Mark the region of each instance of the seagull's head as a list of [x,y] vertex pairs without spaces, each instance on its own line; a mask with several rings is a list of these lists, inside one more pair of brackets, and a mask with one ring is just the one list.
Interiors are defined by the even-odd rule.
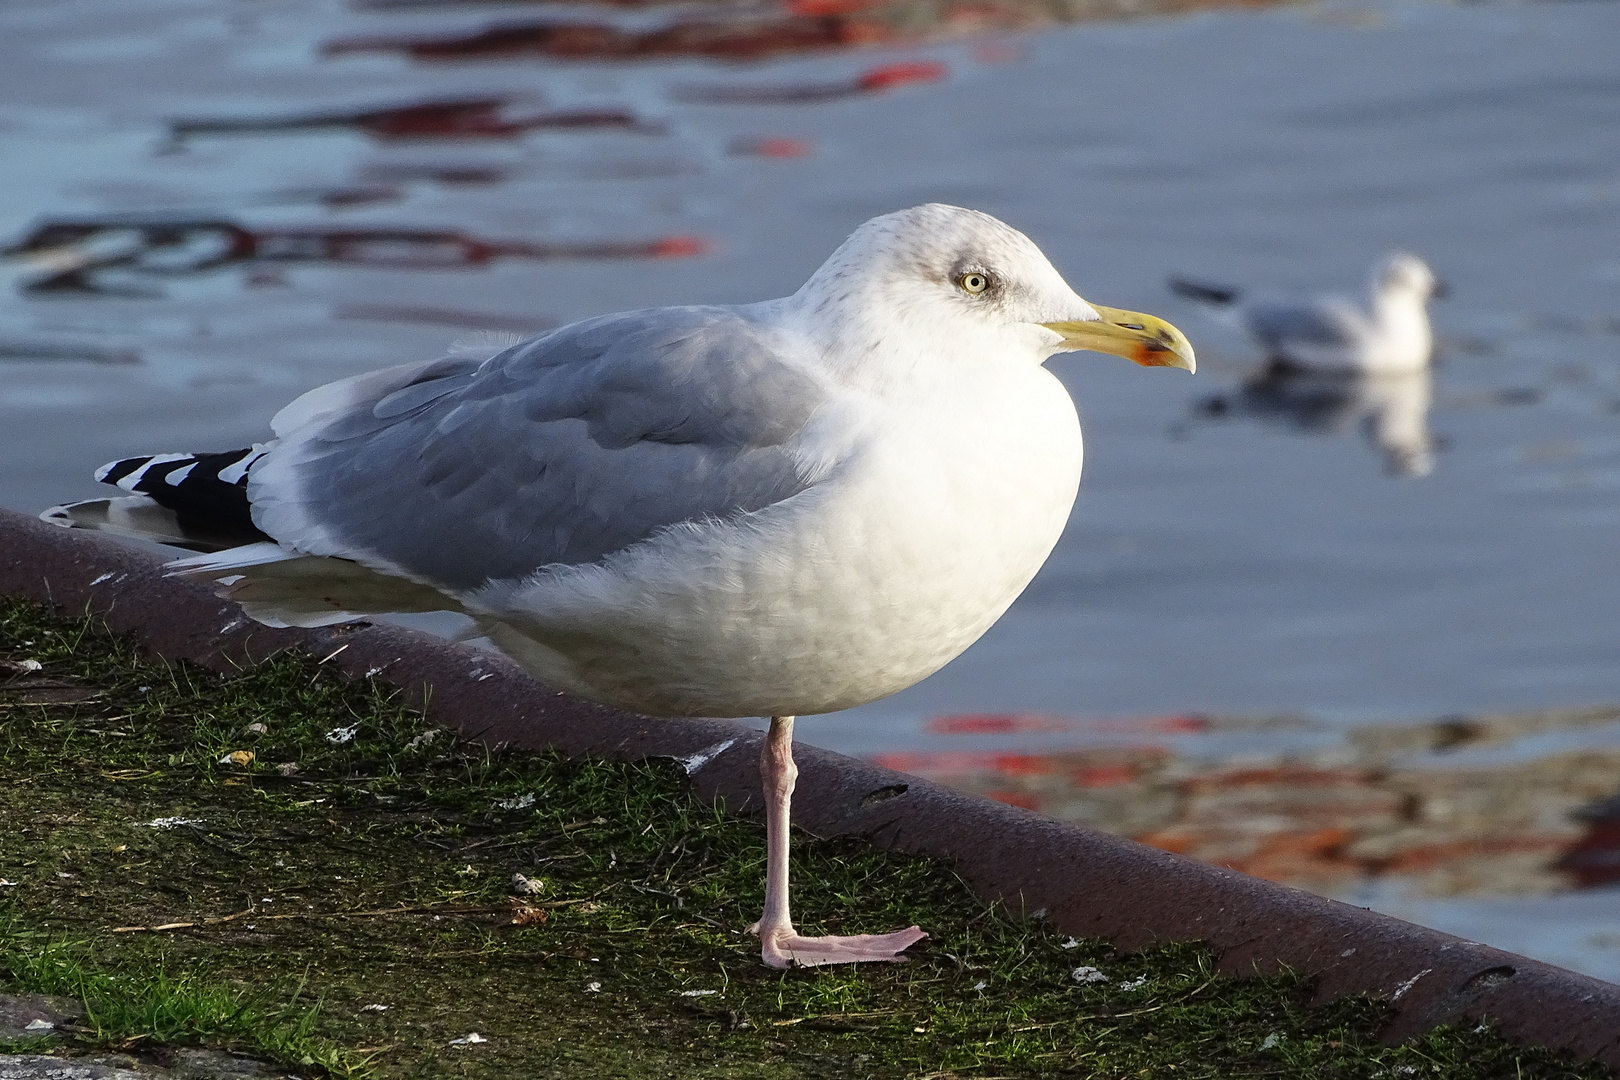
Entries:
[[1195,369],[1194,351],[1182,332],[1158,317],[1090,304],[1074,292],[1031,239],[988,214],[942,204],[928,204],[874,218],[861,225],[804,285],[794,299],[822,326],[837,326],[840,346],[870,349],[908,343],[910,355],[952,355],[989,358],[1022,358],[1038,364],[1059,351],[1090,350],[1119,355],[1143,365]]
[[1375,298],[1409,298],[1421,303],[1446,295],[1447,288],[1420,257],[1404,252],[1396,252],[1386,257],[1374,268],[1371,285]]

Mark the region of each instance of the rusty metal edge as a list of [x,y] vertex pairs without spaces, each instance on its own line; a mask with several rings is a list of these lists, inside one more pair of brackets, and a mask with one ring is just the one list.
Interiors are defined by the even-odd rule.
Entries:
[[[1125,950],[1160,941],[1205,940],[1218,952],[1220,970],[1239,975],[1289,968],[1315,976],[1320,1002],[1360,992],[1392,1000],[1394,1013],[1385,1035],[1394,1042],[1443,1023],[1489,1019],[1520,1044],[1559,1048],[1620,1068],[1620,986],[1294,889],[1196,862],[1121,838],[1064,823],[810,746],[799,745],[795,822],[819,836],[861,836],[879,847],[948,860],[983,899],[1046,918],[1066,934],[1107,938]],[[135,631],[156,654],[219,668],[258,662],[289,647],[303,649],[352,678],[374,675],[404,689],[434,723],[489,743],[622,759],[687,758],[697,792],[743,812],[760,805],[756,765],[760,733],[726,721],[659,719],[583,703],[544,687],[503,657],[392,626],[371,623],[312,630],[276,630],[253,623],[200,585],[163,577],[160,557],[90,534],[73,532],[0,509],[0,593],[27,595],[70,612],[95,611],[119,631]]]

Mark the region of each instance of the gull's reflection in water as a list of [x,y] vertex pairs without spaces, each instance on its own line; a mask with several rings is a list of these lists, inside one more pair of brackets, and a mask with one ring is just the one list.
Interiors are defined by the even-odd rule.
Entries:
[[1283,363],[1276,363],[1246,380],[1236,391],[1212,395],[1195,403],[1191,415],[1176,431],[1184,436],[1195,423],[1242,419],[1283,426],[1296,432],[1340,436],[1358,427],[1383,456],[1386,474],[1399,477],[1428,476],[1434,465],[1434,441],[1427,426],[1432,394],[1431,373],[1427,370],[1387,374],[1329,374],[1302,372]]

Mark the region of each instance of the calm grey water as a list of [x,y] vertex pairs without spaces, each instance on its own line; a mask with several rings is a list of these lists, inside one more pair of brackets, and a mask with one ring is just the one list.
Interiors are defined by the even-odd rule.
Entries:
[[[921,745],[928,716],[967,712],[1138,715],[1171,711],[1298,712],[1345,722],[1620,701],[1620,66],[1620,5],[1590,2],[1520,4],[1342,3],[1060,29],[1026,37],[737,65],[674,61],[629,65],[512,61],[422,66],[384,53],[321,58],[318,44],[340,34],[477,23],[522,7],[376,14],[305,0],[261,7],[205,0],[10,3],[0,17],[0,233],[19,236],[40,218],[173,209],[266,226],[412,226],[508,240],[599,241],[701,235],[713,248],[701,258],[536,261],[509,257],[472,270],[287,263],[166,276],[112,267],[95,279],[109,294],[26,295],[15,286],[38,269],[0,260],[0,355],[26,356],[50,345],[139,353],[138,364],[0,358],[0,503],[23,511],[98,493],[89,470],[127,452],[235,447],[265,436],[271,411],[308,387],[369,368],[433,355],[475,325],[534,326],[632,306],[754,300],[790,292],[857,222],[926,199],[976,206],[1025,229],[1087,298],[1171,316],[1199,346],[1197,378],[1082,353],[1052,362],[1079,401],[1088,441],[1086,475],[1068,534],[1029,591],[978,645],[933,678],[884,702],[802,724],[803,738],[860,755]],[[1435,313],[1444,358],[1430,386],[1408,387],[1395,405],[1422,414],[1439,447],[1430,476],[1392,479],[1362,430],[1366,400],[1327,433],[1302,431],[1282,417],[1197,418],[1198,401],[1232,391],[1255,358],[1245,340],[1165,292],[1170,271],[1247,285],[1358,289],[1369,263],[1394,246],[1423,254],[1453,288]],[[351,130],[167,138],[172,117],[265,116],[490,93],[518,94],[535,107],[628,108],[666,133],[557,131],[504,139],[382,140]],[[1620,934],[1593,945],[1620,912],[1610,894],[1591,893],[1506,914],[1460,902],[1386,908],[1620,979]],[[815,104],[702,104],[681,88],[826,83],[892,60],[943,60],[945,80]],[[733,152],[740,138],[800,139],[809,155],[782,159]],[[322,191],[393,183],[393,198],[323,200]],[[413,179],[447,168],[502,173],[490,184]]]

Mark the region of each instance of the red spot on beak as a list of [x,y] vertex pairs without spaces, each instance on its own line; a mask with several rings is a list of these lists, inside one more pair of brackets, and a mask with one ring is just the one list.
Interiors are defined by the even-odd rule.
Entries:
[[1177,366],[1175,354],[1168,347],[1152,342],[1144,342],[1133,350],[1131,358],[1137,364],[1143,366]]

